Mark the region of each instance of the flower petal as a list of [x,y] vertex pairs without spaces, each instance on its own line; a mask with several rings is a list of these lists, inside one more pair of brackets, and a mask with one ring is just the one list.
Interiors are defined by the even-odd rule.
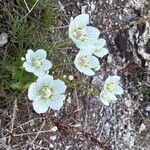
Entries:
[[76,26],[85,27],[88,23],[89,25],[89,15],[87,14],[81,14],[77,16],[73,19],[73,21],[74,25]]
[[107,96],[110,101],[116,101],[117,99],[116,95],[112,93],[109,93],[108,91]]
[[53,81],[53,77],[49,75],[44,75],[40,77],[37,79],[37,86],[41,87],[41,86],[45,84],[52,85]]
[[109,106],[109,103],[112,102],[116,101],[117,100],[117,96],[116,98],[115,94],[107,92],[104,90],[102,90],[100,94],[100,99],[102,102],[103,103],[107,106]]
[[95,68],[92,68],[96,71],[100,70],[101,67],[99,63]]
[[116,83],[118,83],[120,79],[120,76],[114,75],[115,76],[110,76],[106,79],[105,83],[107,82],[111,82],[109,81]]
[[92,56],[91,55],[90,62],[90,67],[93,68],[97,68],[95,67],[99,66],[99,61],[96,57]]
[[89,43],[79,44],[79,46],[75,45],[80,48],[80,51],[86,51],[84,52],[91,55],[92,53],[93,55],[93,47],[94,47],[92,43],[90,41]]
[[106,40],[102,38],[101,38],[97,40],[97,44],[101,46],[102,47],[104,47],[106,44]]
[[[101,91],[100,96],[100,100],[104,105],[109,106],[110,101],[109,100],[107,96],[107,93],[105,91]],[[104,99],[104,97],[105,97],[105,98]]]
[[33,50],[29,49],[27,52],[26,56],[24,57],[26,57],[26,61],[29,63],[32,63],[32,58],[35,57],[35,54]]
[[94,54],[98,57],[102,58],[104,56],[108,54],[108,50],[105,48],[100,48],[102,49],[98,52],[94,52]]
[[49,107],[55,110],[59,110],[63,105],[63,101],[65,100],[65,95],[56,95],[52,98],[53,99],[47,102],[47,103]]
[[84,74],[89,76],[93,76],[95,73],[92,69],[88,68],[84,68],[83,70],[82,68],[82,73],[84,73]]
[[37,86],[35,81],[34,83],[33,83],[29,86],[28,93],[28,97],[29,99],[34,101],[35,97],[36,99],[37,93]]
[[76,59],[75,58],[74,64],[77,69],[81,72],[82,72],[82,68],[79,64],[78,60]]
[[124,92],[122,87],[119,85],[117,86],[116,87],[114,93],[118,95],[124,94],[122,93]]
[[23,68],[24,67],[26,71],[31,72],[34,70],[34,67],[29,64],[30,63],[24,62],[23,64]]
[[39,77],[39,76],[43,76],[45,74],[45,70],[44,70],[41,68],[36,69],[36,68],[32,71],[33,73],[33,74]]
[[115,82],[119,82],[120,80],[120,76],[114,75],[115,76],[111,76],[111,81]]
[[42,66],[43,70],[48,70],[52,67],[52,63],[48,60],[47,59],[42,62]]
[[75,67],[76,67],[81,73],[82,69],[79,63],[79,59],[81,54],[80,52],[82,51],[79,51],[76,56],[74,62]]
[[46,102],[43,100],[43,101],[39,99],[40,100],[33,101],[33,106],[34,110],[38,113],[44,113],[48,110],[48,106]]
[[38,49],[35,53],[37,57],[39,57],[44,59],[48,56],[47,55],[46,51],[42,49]]
[[67,87],[64,82],[58,79],[59,80],[54,80],[53,83],[54,93],[56,94],[60,94],[64,93]]
[[104,105],[109,106],[109,100],[107,99],[100,99],[100,100]]
[[[94,40],[98,39],[99,35],[100,35],[100,31],[96,28],[91,26],[87,26],[86,28],[87,34],[87,36],[89,40]],[[90,42],[91,42],[92,41],[90,41]]]

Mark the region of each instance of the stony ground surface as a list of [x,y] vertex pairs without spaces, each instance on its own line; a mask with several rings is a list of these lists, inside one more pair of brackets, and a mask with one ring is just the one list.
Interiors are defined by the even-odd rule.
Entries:
[[[92,93],[99,92],[90,86],[86,86],[86,89],[91,92],[82,92],[77,89],[71,90],[68,95],[64,106],[60,112],[54,112],[56,117],[63,116],[76,111],[78,113],[73,113],[67,118],[63,119],[63,123],[67,124],[74,127],[78,127],[82,131],[87,132],[99,140],[107,145],[113,150],[150,150],[150,67],[150,21],[148,9],[150,4],[143,0],[132,0],[128,1],[124,0],[66,0],[62,1],[59,1],[60,15],[57,22],[58,26],[63,26],[67,25],[71,16],[75,16],[82,12],[90,13],[91,25],[98,27],[101,32],[101,36],[107,40],[107,43],[110,54],[101,60],[102,66],[101,71],[91,79],[85,77],[81,79],[94,84],[101,84],[109,74],[114,74],[118,73],[122,79],[121,83],[124,89],[124,94],[118,98],[117,102],[107,107],[100,102],[95,94],[90,94]],[[6,144],[5,135],[0,141],[0,145],[2,145],[6,148],[14,147],[14,149],[36,150],[40,149],[43,150],[47,149],[58,150],[99,150],[101,149],[89,140],[85,139],[81,136],[76,136],[79,134],[74,134],[73,131],[67,132],[63,132],[63,129],[59,130],[56,126],[51,127],[51,126],[48,122],[48,114],[45,122],[42,116],[35,118],[33,113],[29,111],[31,118],[27,119],[24,124],[20,124],[18,119],[18,127],[14,128],[15,135],[13,138],[13,145],[9,144]],[[74,51],[77,49],[72,45],[70,45],[69,50]],[[3,114],[6,120],[12,119],[7,114]],[[80,80],[80,75],[78,72],[73,76],[77,76]],[[7,133],[7,125],[2,133]]]

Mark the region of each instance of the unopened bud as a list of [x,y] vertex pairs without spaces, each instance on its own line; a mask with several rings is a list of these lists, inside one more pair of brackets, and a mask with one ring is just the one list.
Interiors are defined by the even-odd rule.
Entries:
[[25,61],[25,58],[23,57],[20,58],[22,59],[20,60]]
[[74,78],[72,75],[69,75],[68,78],[71,82]]
[[63,75],[63,78],[66,78],[66,75]]

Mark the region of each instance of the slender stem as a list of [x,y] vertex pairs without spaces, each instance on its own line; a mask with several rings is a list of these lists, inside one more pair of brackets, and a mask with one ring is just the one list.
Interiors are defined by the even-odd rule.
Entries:
[[65,63],[59,64],[54,66],[54,68],[58,68],[63,66],[66,65],[72,65],[74,63],[72,62],[67,62],[69,63]]
[[[99,84],[94,84],[85,82],[77,81],[67,81],[69,80],[62,78],[58,78],[62,80],[67,84],[69,85],[67,86],[74,88],[72,87],[83,86],[91,86],[95,88],[99,88],[103,86]],[[83,88],[84,87],[80,88],[83,89]]]
[[28,10],[29,13],[30,10],[26,1],[27,0],[24,0],[25,5]]
[[71,82],[68,83],[72,85],[77,85],[75,86],[79,85],[83,86],[81,85],[88,86],[92,86],[96,88],[99,88],[103,85],[98,84],[100,85],[97,84],[95,84],[84,82],[78,81],[74,82],[71,81]]
[[72,86],[69,86],[69,88],[75,89],[75,88],[80,91],[90,93],[90,94],[99,95],[100,92],[96,91],[90,91],[90,90],[86,88],[80,87],[74,86],[76,87]]
[[28,10],[28,12],[24,17],[19,20],[20,21],[21,21],[29,15],[32,11],[39,1],[40,0],[36,0],[36,1],[32,7],[32,8]]

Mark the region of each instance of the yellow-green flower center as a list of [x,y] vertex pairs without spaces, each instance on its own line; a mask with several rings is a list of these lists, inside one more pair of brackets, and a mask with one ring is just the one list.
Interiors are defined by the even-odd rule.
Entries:
[[103,92],[102,91],[100,97],[105,100],[107,99],[107,97],[105,93]]
[[39,94],[41,98],[46,99],[51,97],[53,92],[51,88],[48,86],[44,86],[40,88],[42,89],[39,90]]
[[77,39],[81,41],[84,41],[86,38],[86,33],[85,32],[82,28],[78,27],[79,28],[75,28],[73,32],[74,37]]
[[80,66],[84,67],[88,67],[89,65],[89,60],[87,56],[86,55],[82,55],[79,59]]
[[42,65],[43,60],[42,59],[38,57],[34,57],[32,60],[32,65],[37,68],[41,67]]
[[106,87],[107,91],[112,92],[114,89],[115,84],[112,82],[108,82],[106,85]]

